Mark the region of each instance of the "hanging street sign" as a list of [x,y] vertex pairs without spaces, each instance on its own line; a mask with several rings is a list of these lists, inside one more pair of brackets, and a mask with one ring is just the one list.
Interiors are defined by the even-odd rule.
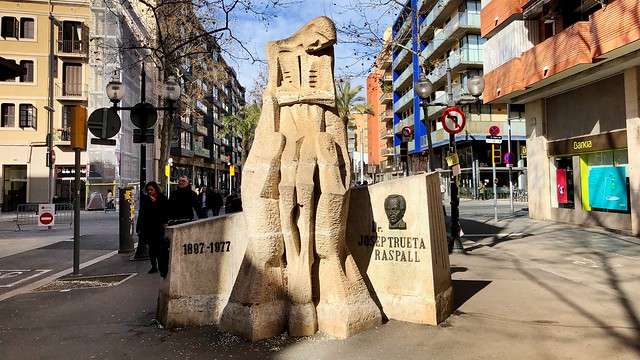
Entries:
[[461,109],[454,107],[449,107],[443,114],[441,120],[444,130],[451,134],[455,134],[460,133],[464,129],[466,122],[466,118],[464,114]]

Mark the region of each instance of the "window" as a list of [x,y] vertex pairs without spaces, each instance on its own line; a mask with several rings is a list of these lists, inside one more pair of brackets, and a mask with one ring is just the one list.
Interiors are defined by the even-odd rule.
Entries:
[[7,103],[0,105],[0,115],[1,117],[0,122],[1,127],[5,128],[6,127],[15,127],[15,105],[13,104],[5,104]]
[[16,17],[3,16],[1,22],[1,36],[5,38],[13,38],[18,39],[19,31],[19,24]]
[[184,131],[181,131],[181,146],[183,149],[192,150],[192,135],[190,132],[186,131],[182,130]]
[[34,62],[30,60],[22,60],[21,62],[20,60],[20,65],[24,67],[27,71],[26,75],[21,75],[20,78],[20,82],[26,82],[33,83],[34,81]]
[[21,18],[20,21],[20,38],[23,39],[34,39],[35,37],[35,24],[34,19],[30,18]]
[[21,128],[30,127],[36,129],[36,109],[33,105],[29,104],[20,104],[20,116],[19,125]]

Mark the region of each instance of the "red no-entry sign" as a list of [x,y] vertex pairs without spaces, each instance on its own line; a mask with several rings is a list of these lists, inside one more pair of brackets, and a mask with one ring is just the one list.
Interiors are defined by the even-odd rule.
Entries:
[[54,216],[55,208],[55,204],[40,204],[38,214],[38,226],[53,226],[55,218]]

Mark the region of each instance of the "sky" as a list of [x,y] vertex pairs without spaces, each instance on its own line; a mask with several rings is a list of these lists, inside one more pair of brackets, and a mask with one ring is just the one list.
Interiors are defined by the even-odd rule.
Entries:
[[[352,13],[345,13],[345,0],[332,1],[328,0],[303,0],[301,3],[281,10],[277,17],[271,19],[268,24],[261,23],[248,14],[240,13],[241,17],[234,18],[233,31],[236,37],[242,40],[246,48],[261,59],[265,59],[265,47],[267,42],[286,38],[290,36],[313,18],[323,15],[331,18],[338,26],[356,15]],[[340,41],[342,36],[338,33],[338,42],[335,46],[335,77],[350,77],[352,88],[356,85],[362,85],[363,89],[360,95],[366,97],[366,89],[365,85],[367,73],[370,71],[373,59],[368,60],[364,58],[354,58],[354,45]],[[235,70],[241,85],[245,87],[248,93],[253,86],[254,80],[259,72],[261,64],[257,63],[253,64],[249,61],[241,61],[227,60]]]

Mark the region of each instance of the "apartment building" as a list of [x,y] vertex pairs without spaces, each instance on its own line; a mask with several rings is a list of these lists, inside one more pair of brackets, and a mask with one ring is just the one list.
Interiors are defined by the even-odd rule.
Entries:
[[[497,102],[483,105],[467,104],[475,100],[467,90],[467,82],[476,75],[483,76],[483,45],[485,41],[480,34],[480,0],[409,0],[405,5],[392,27],[391,100],[382,94],[381,101],[390,101],[393,105],[393,153],[397,158],[402,139],[401,130],[405,127],[411,127],[413,135],[408,144],[410,172],[426,171],[428,167],[428,136],[432,138],[435,168],[448,169],[445,159],[449,152],[449,135],[441,125],[441,118],[447,106],[429,106],[426,117],[420,105],[420,101],[413,88],[422,71],[433,84],[430,103],[448,104],[447,93],[451,94],[453,100],[466,116],[466,125],[463,131],[455,135],[457,151],[463,171],[461,185],[464,189],[460,193],[472,195],[479,181],[489,181],[492,177],[492,163],[496,161],[498,186],[509,186],[508,171],[501,152],[507,152],[507,121],[511,119],[511,150],[515,157],[513,181],[520,187],[525,186],[523,175],[526,169],[524,142],[525,138],[523,112],[521,107],[512,106],[508,115],[506,104]],[[505,141],[496,148],[485,142],[490,126],[499,126]],[[387,151],[386,156],[391,156],[391,151]]]
[[391,28],[389,26],[383,36],[383,48],[377,57],[374,66],[374,71],[368,76],[366,84],[367,88],[367,102],[372,106],[372,112],[368,116],[368,152],[370,163],[372,167],[372,176],[376,182],[391,179],[398,171],[395,167],[394,140],[393,124],[392,83],[393,77],[391,68],[392,56]]
[[640,3],[636,0],[519,0],[483,0],[482,19],[482,35],[488,39],[485,45],[485,78],[487,83],[484,93],[484,103],[509,103],[525,105],[528,166],[529,213],[532,218],[553,220],[589,226],[597,226],[640,234],[640,159],[631,155],[640,151],[640,142],[637,135],[640,131]]
[[[136,3],[126,6],[119,1],[107,0],[50,2],[44,1],[0,1],[1,34],[0,39],[0,57],[6,59],[3,64],[14,64],[26,71],[23,75],[0,82],[0,164],[2,180],[1,199],[4,211],[14,210],[20,203],[49,202],[71,202],[75,192],[73,186],[75,158],[70,142],[70,115],[72,106],[86,107],[89,115],[97,109],[112,106],[105,91],[107,83],[114,77],[125,85],[126,93],[119,105],[128,108],[144,100],[155,106],[165,106],[158,91],[165,75],[155,66],[153,54],[147,48],[156,37],[155,21],[146,7]],[[238,137],[225,139],[226,145],[215,137],[220,118],[233,113],[244,104],[244,91],[232,70],[228,69],[231,80],[219,85],[190,76],[190,63],[186,61],[179,66],[186,72],[178,79],[184,96],[195,88],[203,95],[198,98],[182,96],[174,115],[182,120],[174,131],[172,181],[183,174],[192,178],[195,185],[216,185],[225,191],[235,186],[230,175],[230,165],[240,161]],[[164,164],[159,163],[159,128],[168,112],[158,111],[159,119],[154,127],[155,141],[144,146],[133,142],[134,127],[128,111],[120,111],[121,129],[114,138],[116,146],[90,144],[81,156],[82,204],[86,204],[94,192],[104,196],[109,188],[116,192],[118,186],[137,186],[142,169],[147,180],[164,180]],[[48,167],[48,134],[52,139],[53,165]],[[216,61],[225,62],[213,47],[210,54]],[[142,168],[140,161],[143,152],[147,164]],[[213,103],[213,93],[220,91],[217,102]]]
[[[29,202],[48,202],[54,197],[63,195],[63,179],[67,178],[76,161],[69,140],[69,120],[71,107],[77,105],[86,107],[88,103],[88,76],[90,10],[87,1],[68,1],[51,5],[46,1],[0,1],[0,57],[14,61],[26,70],[25,75],[0,81],[0,168],[2,180],[1,198],[3,211],[14,211],[18,204]],[[87,153],[82,153],[82,163],[87,164]],[[49,154],[49,140],[52,150]]]

